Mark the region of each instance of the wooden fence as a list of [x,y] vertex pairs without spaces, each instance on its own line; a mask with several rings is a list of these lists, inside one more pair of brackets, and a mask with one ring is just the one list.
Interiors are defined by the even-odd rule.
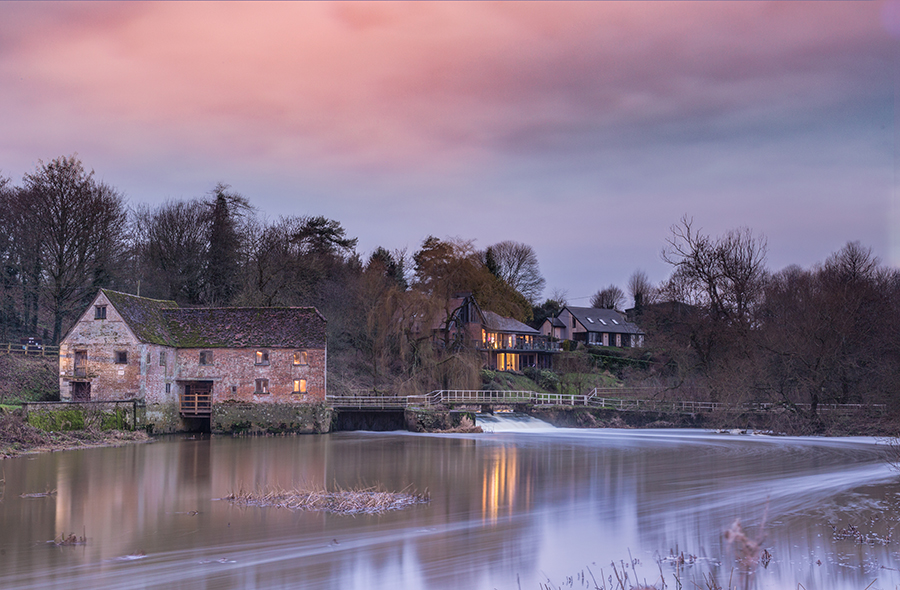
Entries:
[[13,343],[0,343],[0,354],[17,354],[37,356],[59,357],[59,346],[31,344]]

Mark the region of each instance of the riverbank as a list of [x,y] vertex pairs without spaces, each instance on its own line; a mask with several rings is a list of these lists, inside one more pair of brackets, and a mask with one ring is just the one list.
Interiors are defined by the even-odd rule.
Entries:
[[102,430],[91,429],[61,432],[48,432],[28,425],[21,416],[16,413],[0,414],[0,459],[15,457],[26,454],[111,446],[120,446],[125,444],[151,442],[152,438],[143,431]]
[[[743,429],[791,435],[853,436],[895,437],[898,430],[897,421],[886,415],[862,417],[834,416],[823,417],[817,424],[783,413],[766,415],[713,413],[705,414],[674,414],[563,407],[532,409],[531,415],[558,427],[579,428],[695,428],[714,430],[727,429]],[[155,439],[143,430],[102,430],[95,428],[66,431],[46,431],[27,424],[19,412],[0,413],[0,459],[27,454],[151,442]],[[452,424],[447,420],[440,421],[420,419],[406,426],[410,431],[440,433],[456,432],[477,433],[482,431],[466,414]]]
[[547,408],[533,408],[530,414],[557,427],[580,428],[696,428],[712,430],[734,430],[763,431],[794,436],[854,436],[895,437],[900,430],[900,424],[896,416],[881,412],[838,413],[834,412],[821,412],[814,418],[781,409],[759,412],[726,412],[722,411],[685,413],[619,410],[565,406],[555,406]]

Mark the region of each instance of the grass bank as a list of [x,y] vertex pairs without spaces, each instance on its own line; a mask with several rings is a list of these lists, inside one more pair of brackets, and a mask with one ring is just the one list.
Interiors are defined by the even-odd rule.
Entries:
[[152,439],[143,431],[130,431],[89,429],[60,432],[45,431],[27,424],[19,411],[3,411],[0,415],[0,459],[19,456],[24,454],[121,445],[138,442],[148,442]]

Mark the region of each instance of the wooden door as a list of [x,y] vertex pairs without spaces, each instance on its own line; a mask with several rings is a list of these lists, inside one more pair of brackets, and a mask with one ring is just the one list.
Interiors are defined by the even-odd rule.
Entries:
[[74,354],[74,377],[82,377],[86,376],[87,356],[87,350],[76,350]]
[[90,389],[91,383],[88,381],[76,381],[72,383],[72,401],[90,401]]

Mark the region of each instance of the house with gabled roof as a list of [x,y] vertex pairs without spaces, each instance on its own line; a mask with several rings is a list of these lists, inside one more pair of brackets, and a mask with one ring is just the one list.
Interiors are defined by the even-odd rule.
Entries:
[[449,307],[452,310],[436,329],[436,340],[447,347],[465,348],[478,351],[483,355],[485,367],[501,371],[520,371],[528,367],[547,368],[552,367],[552,357],[559,349],[538,331],[515,319],[502,316],[494,312],[482,310],[472,294],[462,294],[450,301]]
[[239,408],[257,416],[259,408],[266,408],[266,415],[291,414],[291,408],[324,403],[326,391],[326,320],[315,308],[181,308],[173,301],[163,301],[102,289],[60,342],[60,398],[65,401],[103,401],[138,400],[146,407],[146,421],[158,431],[191,429],[191,421],[210,420],[215,428],[217,416]]
[[595,346],[636,347],[642,347],[645,334],[637,325],[627,320],[625,314],[613,309],[608,309],[577,307],[566,305],[555,317],[546,319],[541,327],[541,333],[554,340],[561,341],[569,340]]

